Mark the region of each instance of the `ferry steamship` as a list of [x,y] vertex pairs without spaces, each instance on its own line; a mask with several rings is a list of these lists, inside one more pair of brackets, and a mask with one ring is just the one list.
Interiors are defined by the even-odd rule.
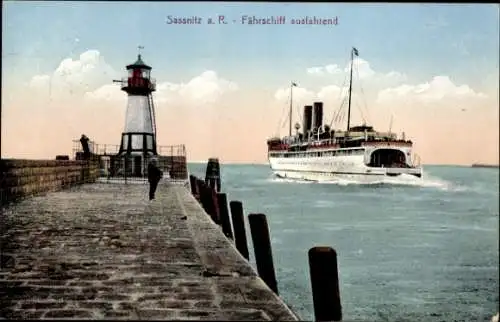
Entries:
[[299,134],[300,124],[295,124],[296,134],[292,136],[292,101],[293,87],[298,85],[292,82],[290,90],[289,135],[282,138],[274,137],[267,140],[270,167],[277,176],[284,178],[317,181],[325,181],[339,178],[360,180],[364,182],[375,182],[386,176],[412,175],[419,178],[423,175],[418,156],[412,153],[412,140],[406,140],[403,133],[401,138],[390,132],[383,133],[366,124],[350,127],[352,82],[352,75],[354,56],[358,56],[357,48],[352,48],[351,53],[347,119],[347,126],[345,131],[330,129],[329,125],[323,125],[323,102],[315,102],[311,105],[304,106],[302,132]]

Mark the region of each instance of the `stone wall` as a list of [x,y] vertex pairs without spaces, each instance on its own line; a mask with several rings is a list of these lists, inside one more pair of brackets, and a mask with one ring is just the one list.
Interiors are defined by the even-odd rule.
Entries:
[[33,160],[13,159],[0,159],[0,205],[2,206],[18,199],[50,191],[55,191],[73,186],[78,184],[94,182],[99,174],[98,164],[90,161]]

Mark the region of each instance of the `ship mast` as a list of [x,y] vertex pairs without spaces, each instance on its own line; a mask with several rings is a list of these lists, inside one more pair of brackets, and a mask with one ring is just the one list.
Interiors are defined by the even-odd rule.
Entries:
[[296,87],[297,85],[296,83],[292,81],[290,87],[290,99],[289,116],[289,137],[293,136],[292,135],[292,119],[293,101],[293,87]]
[[351,101],[352,85],[352,81],[353,65],[354,55],[357,56],[358,56],[358,51],[357,49],[353,47],[351,51],[351,60],[350,73],[349,92],[348,106],[347,125],[347,132],[349,132],[350,126],[351,106]]

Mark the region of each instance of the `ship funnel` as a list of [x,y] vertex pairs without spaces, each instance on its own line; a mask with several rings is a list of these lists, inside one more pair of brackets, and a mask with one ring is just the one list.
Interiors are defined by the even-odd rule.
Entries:
[[305,105],[307,106],[304,106],[303,121],[303,125],[302,127],[304,136],[307,137],[308,132],[311,130],[312,126],[312,114],[313,106],[309,105]]
[[323,102],[315,102],[313,103],[312,120],[312,128],[319,128],[322,126],[323,118]]

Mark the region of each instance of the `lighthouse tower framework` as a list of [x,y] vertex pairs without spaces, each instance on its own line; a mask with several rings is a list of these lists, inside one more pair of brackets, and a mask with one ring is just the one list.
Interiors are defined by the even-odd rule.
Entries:
[[127,93],[127,101],[125,122],[120,144],[97,144],[84,135],[78,140],[73,141],[73,151],[76,160],[88,160],[99,163],[99,177],[105,182],[143,183],[147,181],[147,165],[152,158],[157,159],[157,165],[164,173],[164,178],[172,182],[186,183],[188,178],[186,150],[184,144],[161,146],[157,145],[155,110],[152,94],[156,89],[156,81],[151,76],[151,67],[145,64],[139,51],[137,59],[134,63],[126,66],[127,76],[113,82],[119,83],[123,91]]
[[120,80],[113,81],[121,83],[121,89],[127,93],[128,97],[124,129],[122,133],[121,141],[117,157],[124,159],[124,171],[132,176],[144,176],[147,166],[148,161],[153,157],[158,155],[157,149],[155,116],[154,105],[152,94],[156,89],[156,81],[150,77],[152,68],[144,63],[139,52],[137,61],[132,64],[126,66],[128,75]]

